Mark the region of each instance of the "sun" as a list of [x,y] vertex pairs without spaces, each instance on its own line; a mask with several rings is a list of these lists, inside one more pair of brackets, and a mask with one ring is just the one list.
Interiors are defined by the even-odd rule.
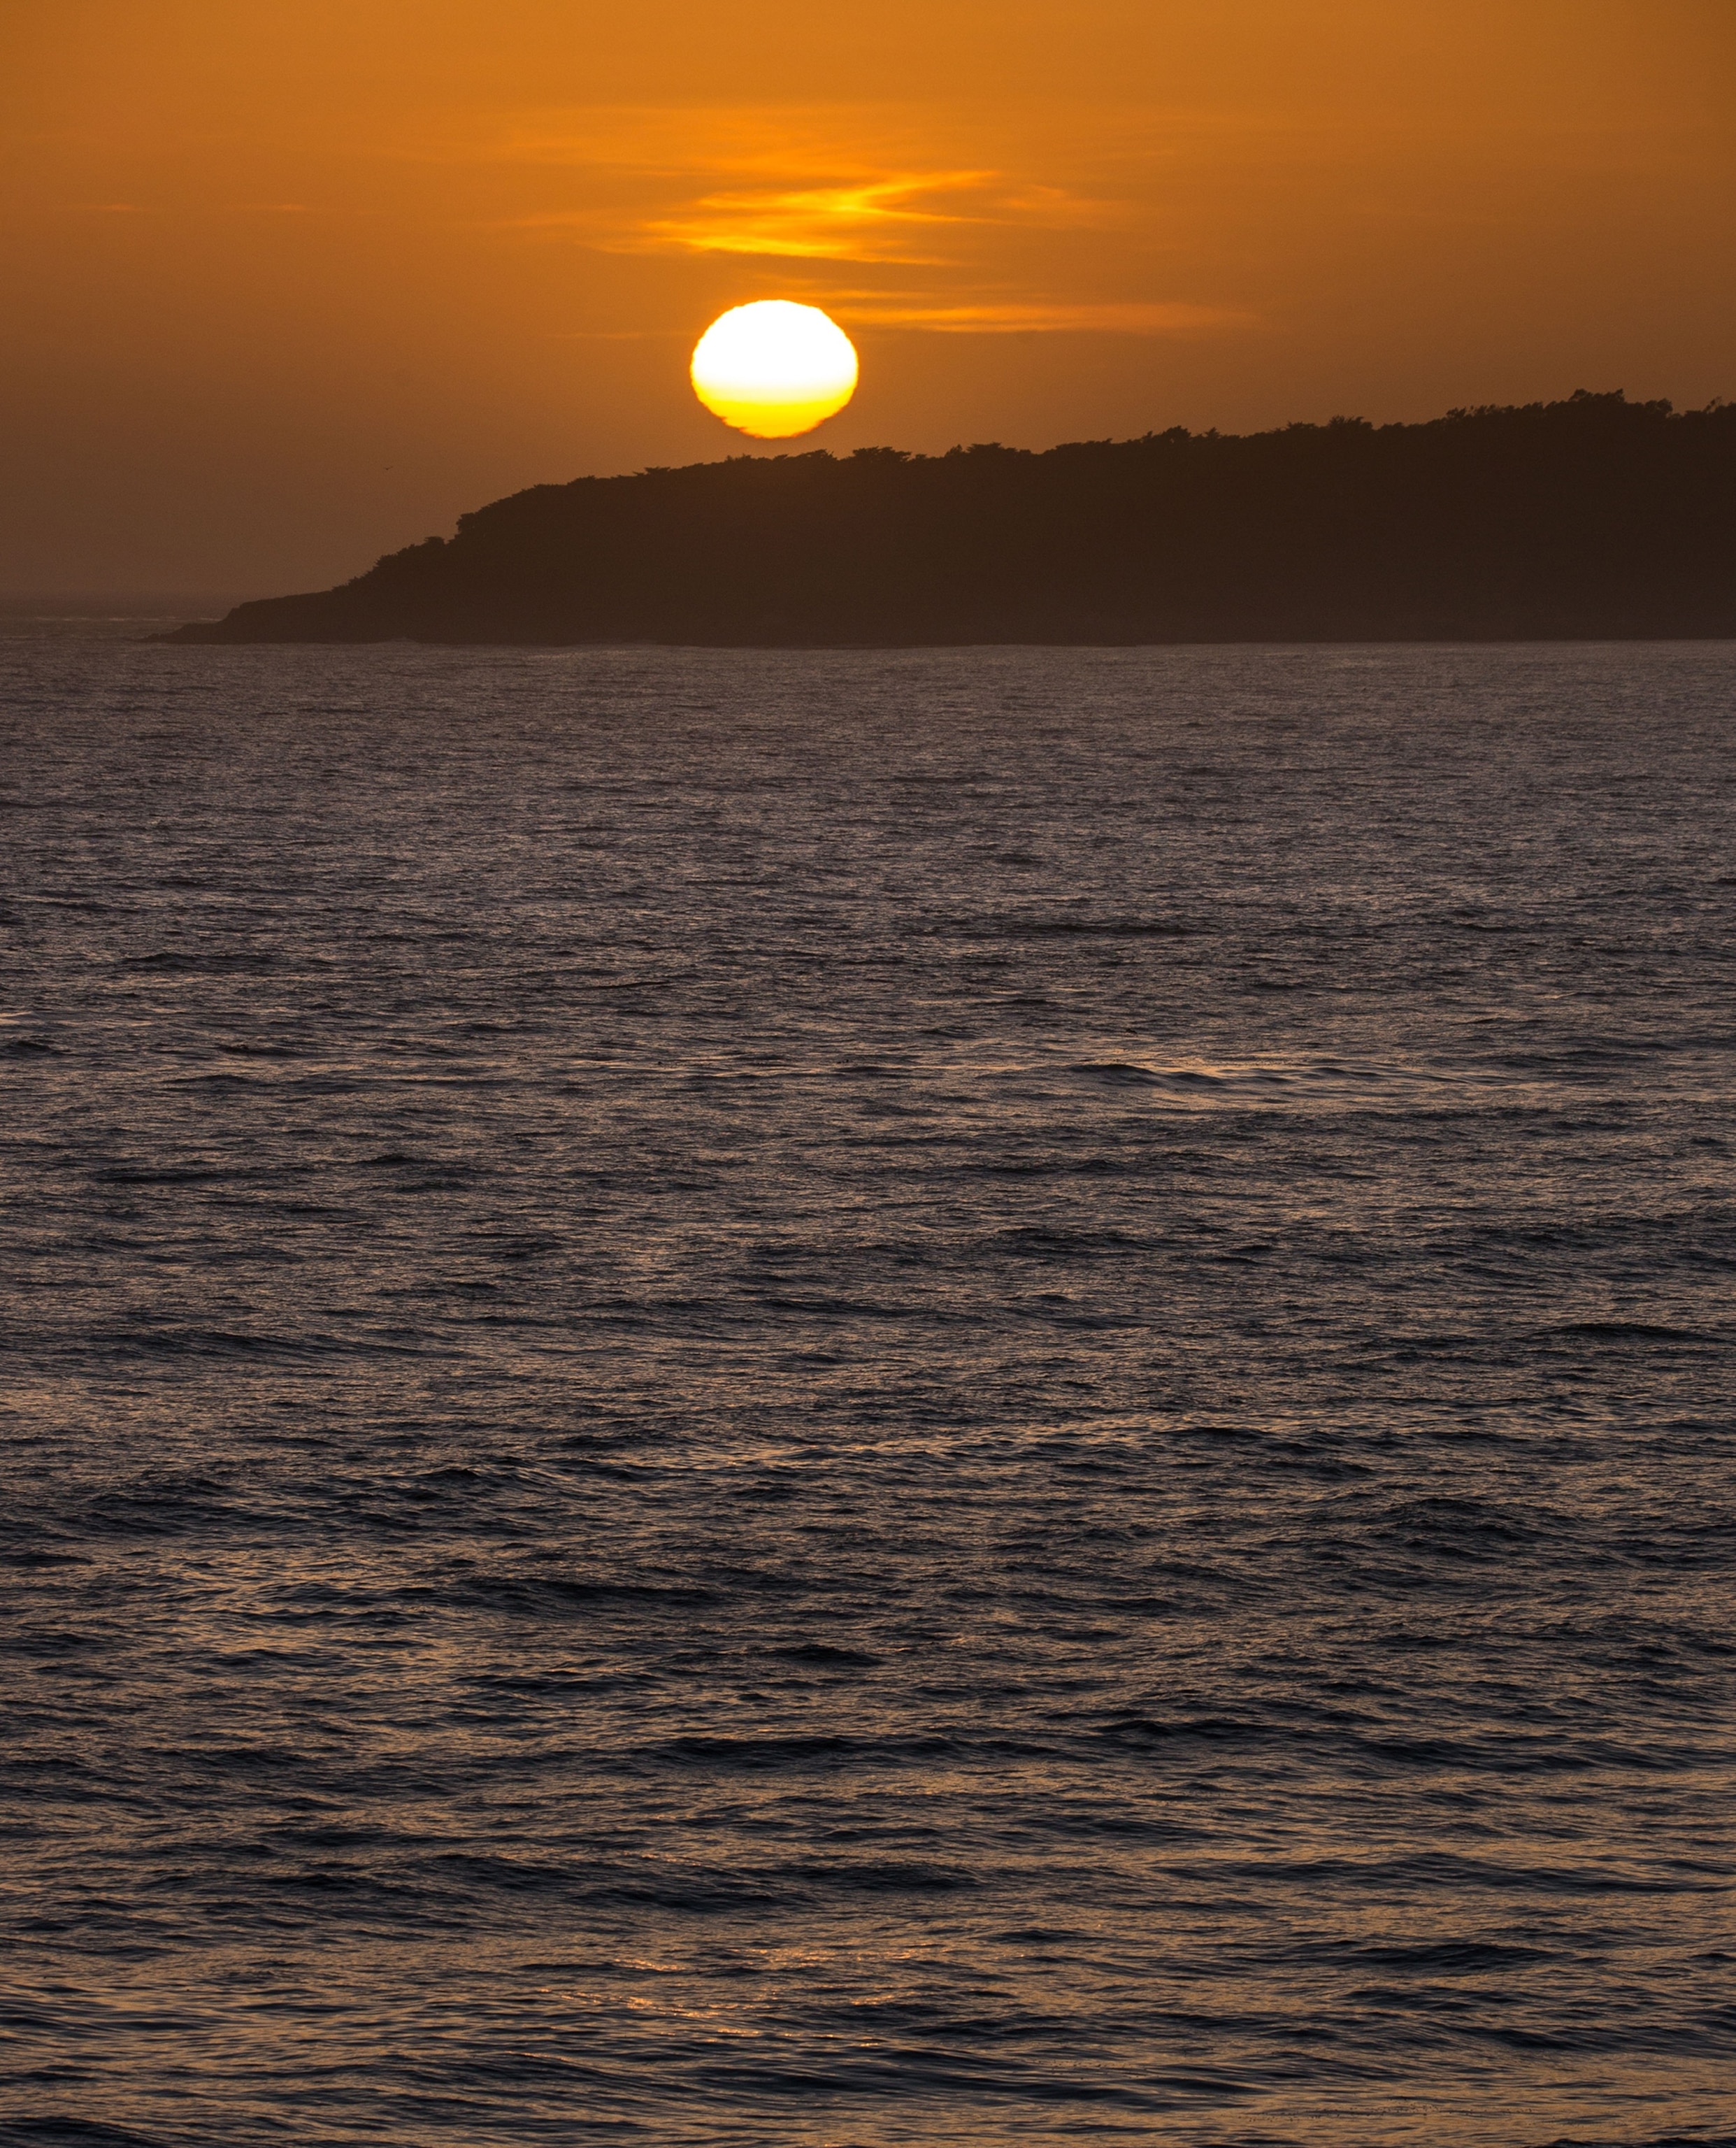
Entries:
[[848,337],[821,309],[810,305],[775,300],[746,304],[723,314],[703,334],[692,354],[691,379],[700,403],[726,424],[756,439],[785,439],[810,431],[844,408],[855,391],[859,370],[856,354]]

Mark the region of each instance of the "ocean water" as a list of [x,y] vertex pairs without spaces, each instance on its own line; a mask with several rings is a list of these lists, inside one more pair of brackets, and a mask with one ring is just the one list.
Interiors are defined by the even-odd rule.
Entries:
[[14,622],[1,648],[4,1392],[0,2140],[13,2144],[1608,2144],[1736,2138],[1736,1896],[1733,1890],[1736,645],[795,653],[160,649],[128,624]]

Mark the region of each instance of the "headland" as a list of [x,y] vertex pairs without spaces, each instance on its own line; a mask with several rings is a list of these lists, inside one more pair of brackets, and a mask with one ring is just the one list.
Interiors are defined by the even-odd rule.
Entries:
[[1557,404],[1456,410],[1429,423],[1377,426],[1349,418],[1242,436],[1172,429],[1123,442],[1086,441],[1036,453],[982,444],[930,457],[887,449],[755,457],[533,487],[460,517],[454,536],[412,545],[337,589],[253,601],[163,638],[184,643],[650,644],[765,647],[1736,637],[1736,404],[1692,411],[1583,391]]

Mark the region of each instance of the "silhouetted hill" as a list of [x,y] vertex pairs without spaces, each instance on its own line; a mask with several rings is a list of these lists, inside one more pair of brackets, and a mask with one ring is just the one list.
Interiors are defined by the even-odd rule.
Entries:
[[429,538],[333,591],[253,602],[167,638],[181,642],[372,641],[795,645],[1736,636],[1736,404],[1689,413],[1582,392],[1564,403],[1454,412],[1431,423],[1377,427],[1350,419],[1242,437],[1173,430],[1124,443],[1084,442],[1037,454],[982,445],[926,458],[887,449],[755,458],[533,488],[462,517],[452,540]]

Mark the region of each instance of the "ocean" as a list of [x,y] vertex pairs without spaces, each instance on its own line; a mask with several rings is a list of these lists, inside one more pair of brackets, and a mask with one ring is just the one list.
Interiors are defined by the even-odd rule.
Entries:
[[0,2141],[62,2148],[1122,2143],[1512,2148],[1736,2140],[1732,1448],[1736,1448],[1736,644],[780,652],[157,647],[144,621],[11,621],[1,642],[4,1398]]

